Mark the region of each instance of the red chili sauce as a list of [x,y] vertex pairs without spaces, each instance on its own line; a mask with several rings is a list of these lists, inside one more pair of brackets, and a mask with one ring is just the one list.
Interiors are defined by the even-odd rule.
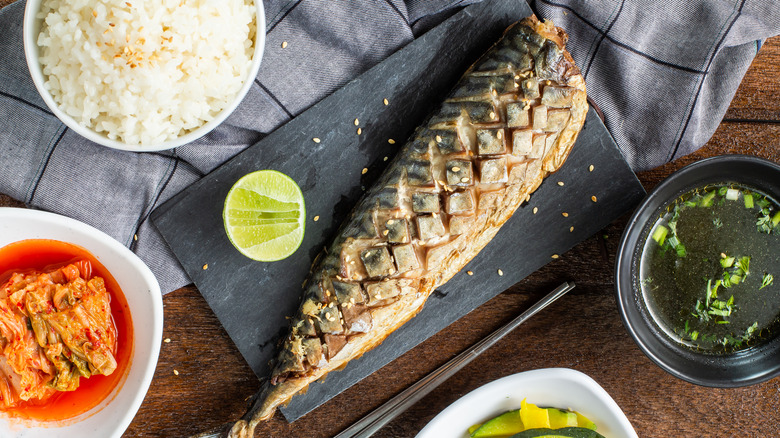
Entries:
[[47,421],[56,421],[68,419],[86,412],[100,403],[110,395],[114,388],[120,385],[127,373],[133,348],[133,329],[128,304],[117,282],[108,271],[93,255],[83,248],[75,245],[54,240],[32,239],[12,243],[0,249],[0,284],[6,283],[14,272],[50,271],[80,260],[90,260],[94,276],[102,277],[111,298],[110,304],[112,317],[117,330],[116,369],[110,376],[94,375],[89,378],[81,378],[79,386],[75,391],[59,392],[44,402],[37,404],[31,401],[18,406],[0,411],[4,414],[14,417]]

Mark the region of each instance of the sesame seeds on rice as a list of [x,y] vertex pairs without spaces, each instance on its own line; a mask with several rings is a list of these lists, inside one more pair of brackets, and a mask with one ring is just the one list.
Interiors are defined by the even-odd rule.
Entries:
[[153,144],[177,138],[215,118],[235,98],[249,74],[254,46],[256,25],[254,0],[207,0],[196,2],[173,0],[134,3],[114,0],[44,0],[39,15],[43,22],[37,41],[46,87],[60,109],[81,124],[112,139],[135,145]]

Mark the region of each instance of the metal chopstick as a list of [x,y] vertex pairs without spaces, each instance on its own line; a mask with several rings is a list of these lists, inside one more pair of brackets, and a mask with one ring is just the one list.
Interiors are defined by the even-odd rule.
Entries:
[[368,438],[401,413],[414,404],[501,339],[528,319],[575,287],[574,283],[565,282],[560,286],[508,323],[426,376],[385,403],[340,433],[334,438]]

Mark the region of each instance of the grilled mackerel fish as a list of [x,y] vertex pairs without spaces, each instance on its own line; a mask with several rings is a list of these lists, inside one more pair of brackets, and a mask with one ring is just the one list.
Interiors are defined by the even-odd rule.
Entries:
[[251,436],[255,425],[271,417],[276,408],[316,380],[370,350],[421,310],[430,293],[464,267],[492,238],[523,201],[527,201],[546,175],[557,170],[565,161],[584,122],[588,108],[583,77],[565,48],[567,36],[563,30],[531,16],[510,27],[493,47],[469,69],[443,103],[411,137],[372,188],[363,197],[339,231],[338,236],[314,264],[305,286],[302,302],[273,365],[272,377],[260,392],[251,411],[232,428],[231,436]]

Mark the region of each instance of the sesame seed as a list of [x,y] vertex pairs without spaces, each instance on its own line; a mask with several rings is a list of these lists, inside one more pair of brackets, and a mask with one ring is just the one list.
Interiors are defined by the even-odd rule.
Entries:
[[375,294],[374,297],[376,299],[381,299],[381,295],[379,294]]
[[436,141],[440,143],[441,141],[442,143],[442,137],[440,135],[436,135],[435,140],[436,138]]
[[315,215],[317,216],[314,216],[313,220],[314,222],[318,221],[320,216],[319,215]]
[[394,221],[393,219],[389,219],[386,223],[387,225],[391,225],[395,222]]
[[456,172],[460,171],[460,167],[454,166],[456,167],[452,167],[452,171],[455,172]]
[[594,165],[590,165],[588,169],[590,173],[591,172],[594,170]]
[[570,232],[573,232],[574,230],[574,226],[571,226],[570,228]]
[[383,99],[384,106],[385,104],[386,106],[390,104],[389,103],[388,99],[384,98],[386,99]]
[[492,91],[492,95],[495,96],[497,96],[498,92],[497,94],[497,90],[493,89]]
[[461,182],[465,182],[464,183],[469,181],[469,178],[467,177],[463,177],[462,179],[461,177]]
[[357,135],[361,135],[362,133],[362,128],[358,128],[356,132],[357,132]]
[[358,126],[359,124],[359,119],[357,118],[355,118],[353,123],[354,123],[355,126]]
[[389,145],[390,144],[394,144],[396,143],[394,139],[390,138],[388,140]]
[[566,212],[562,212],[562,216],[564,217],[568,217],[570,215]]
[[520,79],[520,75],[515,75],[514,78],[515,80],[519,80]]
[[170,343],[171,341],[171,339],[169,338],[165,338],[164,341],[166,343]]
[[288,44],[288,42],[287,41],[283,41],[281,44],[282,49],[287,48]]
[[591,199],[594,203],[597,202],[597,198],[594,194],[591,198]]
[[386,155],[383,159],[383,161],[387,161],[388,159],[388,158]]
[[499,130],[496,135],[497,139],[502,139],[503,137],[503,131]]
[[494,119],[496,116],[495,112],[492,111],[489,113],[489,117],[492,119]]
[[564,182],[563,181],[559,181],[556,183],[560,186],[564,186]]
[[208,264],[204,264],[202,267],[203,270],[207,270],[208,268]]
[[384,236],[387,236],[389,234],[389,230],[384,230],[383,233]]
[[138,237],[137,234],[134,234],[134,240],[137,241],[138,241]]
[[499,276],[503,276],[503,271],[500,269],[498,269],[497,272]]
[[321,141],[321,139],[316,137],[312,138],[312,141],[316,143],[320,143]]
[[559,257],[559,255],[557,254],[553,254],[551,257],[551,258],[556,259],[560,258]]
[[469,276],[473,276],[473,271],[470,271],[470,270],[466,272]]
[[179,373],[175,368],[173,371],[174,375],[177,375],[178,377]]
[[97,17],[98,15],[97,11],[96,10],[92,10],[92,13],[93,17]]
[[534,207],[533,210],[533,214],[536,214],[538,211],[538,207]]
[[367,168],[363,168],[361,173],[364,174],[365,174],[369,171],[368,170]]

